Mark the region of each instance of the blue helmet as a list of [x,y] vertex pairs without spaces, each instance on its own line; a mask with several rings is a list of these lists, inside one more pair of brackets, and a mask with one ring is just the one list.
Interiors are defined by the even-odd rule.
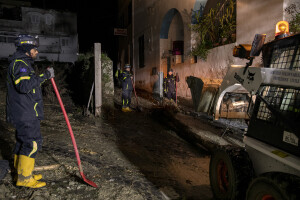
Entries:
[[131,68],[130,64],[125,64],[124,68],[126,69],[127,68]]
[[21,34],[16,38],[15,43],[16,47],[21,47],[25,45],[25,46],[30,45],[31,45],[36,48],[39,46],[39,40],[38,36],[33,36],[26,34]]

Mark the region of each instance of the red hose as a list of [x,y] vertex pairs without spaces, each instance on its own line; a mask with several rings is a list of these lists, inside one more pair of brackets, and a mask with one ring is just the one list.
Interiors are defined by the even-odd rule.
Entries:
[[80,158],[77,146],[75,139],[69,119],[65,110],[65,108],[62,101],[56,85],[54,78],[52,78],[50,79],[57,97],[63,113],[65,119],[67,124],[72,141],[74,147],[75,153],[77,160],[80,173],[84,181],[92,186],[97,188],[98,186],[94,183],[86,178],[83,172],[83,168],[82,167]]
[[177,105],[177,84],[178,80],[177,82],[178,78],[178,74],[177,72],[175,80],[176,94],[176,101],[175,101]]
[[132,83],[135,96],[136,99],[137,107],[139,107],[138,99],[137,96],[134,83],[133,84],[133,79],[131,79],[131,81]]

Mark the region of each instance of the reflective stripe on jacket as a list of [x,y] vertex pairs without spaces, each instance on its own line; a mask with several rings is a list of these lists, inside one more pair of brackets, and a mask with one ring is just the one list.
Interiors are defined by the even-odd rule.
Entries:
[[36,76],[33,68],[32,67],[33,60],[24,53],[17,51],[14,55],[8,68],[7,77],[7,97],[6,101],[7,105],[6,111],[7,121],[13,124],[20,121],[27,121],[32,120],[37,118],[41,120],[44,116],[43,111],[43,105],[41,88],[41,84],[48,78],[49,74],[46,75],[42,74],[40,76]]
[[177,78],[177,82],[179,82],[179,77],[173,76],[175,75],[168,75],[168,76],[164,78],[164,91],[165,93],[169,92],[172,93],[176,92],[176,78]]
[[120,74],[120,78],[122,82],[122,88],[123,92],[124,90],[128,90],[132,91],[133,90],[132,79],[131,81],[132,74],[130,72],[126,71],[125,71]]

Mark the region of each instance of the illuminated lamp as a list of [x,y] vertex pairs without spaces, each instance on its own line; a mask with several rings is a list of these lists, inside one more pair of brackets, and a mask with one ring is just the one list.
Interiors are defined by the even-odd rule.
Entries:
[[275,39],[278,39],[283,38],[289,36],[289,23],[286,21],[280,21],[276,24]]

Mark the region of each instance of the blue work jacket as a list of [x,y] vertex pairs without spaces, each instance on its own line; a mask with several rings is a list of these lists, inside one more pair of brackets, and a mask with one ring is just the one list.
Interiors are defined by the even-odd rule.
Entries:
[[6,117],[8,122],[14,124],[21,121],[29,121],[37,119],[42,120],[44,116],[43,111],[43,102],[42,97],[41,84],[50,77],[50,73],[42,74],[38,76],[35,73],[32,67],[33,59],[22,52],[17,51],[10,60],[11,62],[8,68],[7,77],[7,88],[6,111]]

